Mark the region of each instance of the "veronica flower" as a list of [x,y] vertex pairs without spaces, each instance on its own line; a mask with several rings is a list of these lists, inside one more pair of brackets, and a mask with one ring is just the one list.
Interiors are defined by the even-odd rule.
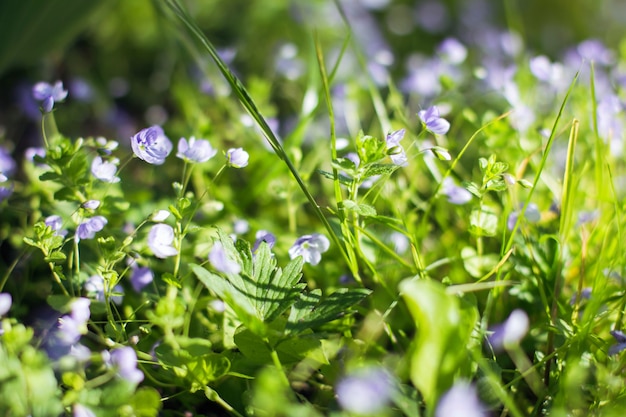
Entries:
[[78,240],[85,239],[91,239],[95,237],[95,233],[101,231],[108,222],[106,218],[102,216],[95,216],[85,220],[79,224],[76,230],[76,237]]
[[223,273],[228,273],[237,274],[241,271],[241,267],[238,262],[229,258],[221,243],[219,242],[215,242],[208,256],[209,260],[216,270]]
[[[0,173],[4,174],[7,177],[11,177],[15,171],[17,164],[11,156],[10,152],[6,149],[4,147],[0,147]],[[3,180],[6,181],[6,179]]]
[[178,145],[178,152],[176,156],[186,161],[202,163],[207,161],[217,154],[217,150],[213,149],[208,140],[202,139],[195,140],[197,139],[195,137],[191,137],[188,142],[185,138],[180,138]]
[[126,346],[128,347],[123,347],[112,350],[109,355],[105,354],[103,355],[106,362],[115,369],[120,377],[134,384],[140,383],[144,378],[143,372],[137,368],[137,358],[136,353],[133,348]]
[[159,210],[155,212],[151,215],[151,220],[155,222],[162,222],[166,220],[170,215],[170,212],[167,210]]
[[446,177],[443,182],[441,190],[442,194],[446,195],[449,202],[456,205],[462,205],[468,203],[472,199],[472,195],[469,191],[464,188],[457,185],[454,182],[450,177]]
[[57,215],[52,215],[47,217],[44,221],[45,225],[51,227],[51,229],[55,231],[55,235],[64,236],[67,234],[67,230],[61,230],[62,225],[63,221],[61,217]]
[[57,331],[57,338],[60,343],[66,346],[71,346],[78,342],[81,336],[87,332],[86,324],[90,316],[90,300],[86,298],[78,298],[71,304],[71,314],[63,316],[58,320],[59,324]]
[[57,81],[54,85],[44,82],[39,82],[33,86],[32,92],[35,99],[42,102],[42,109],[45,114],[51,111],[55,102],[59,102],[65,99],[68,95],[68,91],[63,89],[63,84],[61,81]]
[[132,287],[136,292],[140,292],[146,286],[153,282],[154,275],[151,269],[147,267],[140,267],[134,268],[130,279]]
[[517,345],[527,333],[529,328],[529,318],[525,311],[516,308],[509,316],[505,322],[498,325],[493,328],[493,332],[489,337],[490,343],[495,350],[499,350]]
[[404,137],[405,129],[400,129],[388,134],[386,138],[386,143],[389,155],[392,161],[395,165],[402,166],[408,166],[407,157],[404,149],[400,144],[400,140]]
[[384,410],[390,400],[394,390],[393,381],[390,375],[384,368],[371,366],[366,368],[360,369],[342,378],[337,384],[335,390],[337,400],[343,409],[351,413],[362,415],[377,415]]
[[[99,275],[94,275],[89,277],[84,286],[87,293],[97,301],[104,302],[105,300],[105,285],[103,277]],[[124,291],[122,286],[118,284],[113,289],[113,291],[116,295],[111,296],[109,299],[118,305],[122,303]]]
[[157,125],[156,125],[146,128],[131,137],[131,146],[135,155],[141,159],[151,164],[160,165],[164,163],[166,158],[170,153],[172,149],[172,144],[165,134],[162,128]]
[[270,249],[275,245],[276,239],[275,235],[268,231],[264,230],[259,230],[256,234],[256,240],[253,246],[252,252],[255,252],[258,248],[262,242],[266,242],[269,245]]
[[0,317],[6,315],[9,311],[11,307],[12,303],[12,296],[8,293],[0,293]]
[[475,417],[484,417],[488,416],[487,410],[478,397],[477,391],[475,387],[466,382],[461,382],[456,384],[442,396],[435,410],[435,417],[448,417],[452,416]]
[[178,250],[172,246],[174,239],[174,231],[172,227],[166,224],[159,223],[153,226],[148,235],[148,245],[156,257],[160,258],[164,258],[178,254]]
[[321,259],[321,254],[325,252],[329,249],[330,243],[328,239],[323,235],[318,233],[316,233],[309,235],[305,235],[297,239],[293,246],[289,249],[289,253],[291,260],[301,255],[305,263],[309,263],[312,265],[317,265]]
[[[541,218],[541,214],[539,209],[537,205],[533,203],[529,203],[527,207],[525,212],[524,217],[527,221],[534,223],[538,222]],[[519,215],[521,214],[521,209],[512,212],[508,217],[507,222],[507,226],[508,230],[512,231],[517,223]]]
[[115,176],[117,169],[116,163],[112,162],[104,161],[101,156],[97,156],[92,162],[91,168],[91,172],[94,177],[104,182],[111,183],[116,183],[120,181],[119,177]]
[[437,48],[437,52],[443,59],[451,64],[457,65],[463,63],[467,56],[468,52],[466,47],[460,42],[454,38],[446,38]]
[[613,330],[609,332],[615,339],[617,343],[610,346],[608,353],[610,355],[615,355],[626,349],[626,335],[621,331],[617,330]]
[[242,168],[248,165],[249,154],[241,148],[232,148],[227,151],[226,155],[229,166],[236,168]]
[[440,117],[439,116],[439,111],[437,106],[432,106],[425,110],[418,111],[418,115],[427,130],[431,131],[433,133],[442,135],[448,132],[450,127],[450,123],[446,120]]
[[89,210],[94,210],[98,208],[100,206],[101,202],[98,200],[87,200],[80,206],[82,207]]

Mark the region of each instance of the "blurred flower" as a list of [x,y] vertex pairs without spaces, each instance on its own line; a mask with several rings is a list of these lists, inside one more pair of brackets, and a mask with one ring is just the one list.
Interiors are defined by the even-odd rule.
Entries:
[[62,225],[63,221],[61,217],[57,215],[52,215],[47,217],[44,221],[45,225],[50,227],[56,232],[55,235],[64,236],[67,234],[67,230],[61,230]]
[[141,292],[143,288],[152,282],[154,278],[154,274],[149,267],[137,267],[139,268],[134,268],[130,279],[133,289],[137,292]]
[[458,382],[442,396],[436,408],[435,417],[449,417],[453,416],[460,417],[484,417],[488,416],[487,410],[478,397],[477,391],[475,387],[466,382]]
[[[4,186],[0,186],[0,202],[1,202],[8,198],[13,192],[13,184],[11,184]],[[5,179],[6,181],[6,177],[2,177]],[[0,176],[2,175],[1,173]]]
[[[532,223],[538,222],[541,218],[541,213],[537,205],[533,203],[529,203],[524,214],[524,218],[528,221]],[[508,217],[507,220],[507,226],[508,230],[512,231],[516,224],[521,213],[521,209],[513,211]]]
[[96,414],[90,409],[80,404],[74,404],[73,409],[73,417],[96,417]]
[[[592,292],[592,288],[588,287],[582,289],[579,300],[590,299],[591,297]],[[570,305],[574,305],[576,302],[578,297],[578,293],[577,292],[573,294],[572,295],[570,299]]]
[[233,222],[233,232],[238,235],[246,234],[249,230],[249,223],[247,220],[243,219],[239,219]]
[[69,83],[69,90],[73,98],[81,101],[88,102],[93,98],[93,90],[89,83],[85,79],[81,78],[73,78]]
[[498,325],[493,328],[493,332],[489,337],[489,342],[495,350],[499,350],[517,345],[521,341],[528,331],[529,327],[529,318],[525,311],[516,308],[509,316],[505,322]]
[[102,203],[98,200],[86,200],[81,206],[86,209],[93,210],[97,209],[100,205]]
[[589,39],[580,43],[577,47],[577,51],[582,58],[603,65],[613,65],[615,58],[614,53],[603,44],[602,41],[595,39]]
[[109,363],[117,372],[120,377],[134,384],[140,383],[144,378],[143,372],[137,368],[137,358],[136,353],[133,348],[127,346],[111,350],[109,357],[108,355],[109,361],[104,360]]
[[166,158],[170,153],[172,149],[172,144],[160,126],[156,125],[143,129],[131,137],[131,146],[135,155],[141,159],[151,164],[160,165],[164,163]]
[[255,234],[256,239],[252,249],[252,252],[256,252],[256,251],[262,242],[265,242],[269,245],[270,249],[275,245],[276,239],[275,235],[268,231],[264,230],[260,230]]
[[447,38],[442,42],[441,42],[437,48],[437,52],[442,58],[444,60],[451,64],[457,65],[463,63],[467,56],[468,52],[466,47],[460,42],[454,38]]
[[11,307],[12,303],[12,298],[11,294],[7,293],[0,293],[0,317],[6,315],[9,311]]
[[557,86],[562,87],[567,85],[567,77],[565,77],[565,73],[563,65],[559,63],[554,63],[550,62],[549,58],[543,55],[540,55],[530,59],[530,71],[540,81],[547,83],[551,86]]
[[392,378],[388,372],[382,367],[371,366],[354,371],[340,380],[337,384],[335,390],[337,400],[343,409],[351,413],[362,415],[376,415],[384,410],[391,398],[394,388],[394,384]]
[[0,147],[0,173],[4,174],[5,176],[10,177],[14,174],[17,165],[15,161],[12,157],[9,151],[3,147]]
[[69,315],[65,315],[58,319],[57,339],[62,345],[69,346],[73,345],[78,342],[81,336],[87,332],[86,324],[90,316],[90,299],[80,297],[74,300],[71,306],[71,312]]
[[85,220],[80,224],[78,226],[76,230],[76,237],[78,240],[85,239],[91,239],[95,237],[95,233],[101,231],[108,222],[106,218],[102,216],[95,216]]
[[402,166],[408,166],[407,157],[405,151],[400,142],[404,136],[405,132],[405,129],[401,129],[395,131],[388,134],[386,138],[386,143],[389,155],[392,161],[395,165]]
[[227,151],[226,155],[227,157],[228,165],[235,168],[242,168],[248,165],[249,154],[241,148],[232,148]]
[[90,239],[94,237],[96,232],[101,231],[108,222],[106,218],[102,216],[95,216],[85,220],[78,225],[76,232],[78,239]]
[[241,271],[241,267],[238,262],[229,258],[221,243],[216,241],[213,246],[209,253],[208,258],[211,263],[217,271],[224,273],[228,273],[237,274]]
[[117,165],[113,162],[104,161],[101,156],[97,156],[92,162],[91,167],[91,172],[93,176],[100,180],[104,182],[112,183],[116,183],[120,181],[119,177],[115,176],[117,169]]
[[309,263],[312,265],[317,265],[321,259],[321,254],[325,252],[329,249],[330,243],[328,239],[324,235],[317,233],[309,235],[305,235],[297,239],[293,246],[289,249],[289,253],[291,260],[301,255],[305,263]]
[[178,145],[178,152],[176,156],[188,162],[196,162],[201,163],[207,161],[217,154],[217,150],[213,149],[208,140],[202,139],[196,139],[195,137],[191,137],[188,142],[185,138],[180,138]]
[[156,257],[160,258],[164,258],[178,254],[178,250],[172,246],[174,239],[174,231],[172,227],[166,224],[159,223],[153,226],[152,227],[148,235],[148,245]]
[[45,158],[46,154],[46,149],[42,147],[28,147],[24,152],[24,158],[28,161],[32,162],[39,166],[46,166],[45,164],[41,164],[37,162],[36,163],[35,157]]
[[419,111],[418,114],[419,117],[425,126],[425,128],[433,133],[442,135],[447,133],[450,127],[450,123],[446,120],[440,117],[439,116],[439,111],[437,106],[432,106],[427,109]]
[[151,215],[151,220],[155,222],[162,222],[166,220],[169,217],[170,213],[168,210],[159,210],[155,212]]
[[44,113],[48,113],[53,109],[55,101],[59,102],[65,99],[68,95],[68,91],[63,89],[63,84],[61,81],[57,81],[54,85],[44,82],[39,82],[33,86],[32,92],[35,99],[42,102],[42,109]]
[[580,212],[578,216],[578,220],[577,224],[580,225],[588,224],[597,220],[600,214],[599,210],[593,210],[591,211],[586,211]]
[[[102,276],[98,275],[94,275],[89,277],[85,283],[84,287],[90,297],[93,297],[96,301],[105,302],[105,291],[104,280]],[[123,300],[123,295],[124,291],[122,286],[118,284],[113,289],[113,293],[117,295],[111,295],[110,300],[119,306]]]
[[615,339],[617,343],[609,347],[608,354],[611,355],[615,355],[626,349],[626,335],[621,331],[617,330],[613,330],[609,332]]
[[449,177],[446,177],[443,182],[441,190],[442,194],[446,195],[449,202],[456,205],[462,205],[468,203],[472,198],[472,194],[466,189],[455,184],[453,179]]
[[396,253],[402,254],[408,250],[410,246],[410,242],[407,236],[403,233],[395,231],[390,234],[389,239],[393,243],[394,247]]

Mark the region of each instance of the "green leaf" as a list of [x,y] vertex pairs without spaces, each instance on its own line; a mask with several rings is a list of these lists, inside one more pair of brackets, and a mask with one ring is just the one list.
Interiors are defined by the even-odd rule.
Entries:
[[[338,174],[338,179],[340,183],[347,186],[351,185],[353,180],[350,178],[344,175]],[[324,177],[331,180],[334,180],[334,176],[333,173],[326,171],[318,169],[317,172]]]
[[499,257],[495,254],[492,253],[479,256],[472,247],[464,247],[461,251],[461,257],[463,260],[465,269],[473,278],[480,278],[493,269],[499,261]]
[[365,166],[363,174],[362,173],[363,178],[368,178],[373,176],[380,175],[391,174],[400,167],[394,164],[384,164],[376,163]]
[[135,417],[157,417],[162,406],[161,396],[158,391],[152,387],[141,387],[134,394],[129,403],[133,409]]
[[366,217],[371,217],[376,216],[377,212],[376,212],[375,208],[366,204],[359,204],[351,200],[347,199],[343,200],[344,206],[348,211],[353,211],[361,216]]
[[73,201],[77,200],[76,194],[74,190],[75,189],[73,189],[69,187],[63,187],[54,193],[54,196],[55,200],[64,201]]
[[470,336],[478,317],[475,307],[461,306],[460,299],[447,293],[443,285],[435,281],[408,279],[401,282],[399,287],[402,295],[416,324],[417,330],[415,338],[415,347],[410,354],[410,371],[411,381],[421,392],[431,415],[440,396],[451,387],[457,375],[465,370],[472,358],[467,353],[467,348],[470,341]]
[[66,260],[66,256],[63,252],[57,251],[51,253],[49,253],[51,254],[43,259],[47,262],[55,263],[59,263],[62,262]]
[[287,334],[295,333],[299,333],[307,329],[313,328],[337,319],[348,313],[350,308],[361,301],[371,293],[369,289],[358,288],[354,289],[342,288],[336,291],[325,298],[321,299],[321,292],[316,290],[312,291],[308,294],[301,295],[299,300],[293,305],[286,328]]
[[488,207],[483,206],[472,210],[470,217],[470,223],[469,232],[476,236],[495,236],[497,232],[498,220],[498,215]]

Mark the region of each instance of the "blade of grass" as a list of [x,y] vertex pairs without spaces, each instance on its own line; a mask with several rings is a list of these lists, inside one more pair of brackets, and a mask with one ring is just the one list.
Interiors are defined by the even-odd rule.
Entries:
[[336,233],[332,227],[301,177],[276,136],[273,132],[260,112],[244,86],[218,54],[216,49],[177,0],[164,0],[167,7],[183,25],[191,36],[203,46],[205,50],[213,60],[222,74],[230,85],[240,102],[259,127],[270,145],[276,154],[286,165],[312,207],[315,213],[328,232],[332,241],[336,244],[347,263],[350,264],[350,260],[347,256],[345,249]]

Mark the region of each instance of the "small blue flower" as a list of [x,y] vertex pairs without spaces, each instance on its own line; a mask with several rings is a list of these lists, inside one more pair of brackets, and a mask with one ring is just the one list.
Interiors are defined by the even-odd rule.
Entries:
[[248,165],[249,154],[241,148],[230,148],[226,153],[227,160],[229,166],[236,168],[242,168]]
[[353,372],[341,379],[337,384],[335,390],[337,400],[343,409],[351,413],[362,415],[377,415],[384,410],[390,400],[394,390],[394,385],[393,380],[388,371],[381,367],[370,366]]
[[93,210],[97,209],[100,205],[102,203],[98,200],[95,200],[91,199],[93,200],[88,200],[86,201],[80,206],[84,208],[84,209]]
[[256,239],[252,249],[252,252],[256,252],[256,251],[262,242],[266,242],[269,245],[270,249],[275,245],[276,239],[275,235],[268,231],[264,230],[259,230],[256,234]]
[[494,350],[502,350],[519,344],[527,333],[529,328],[529,319],[527,314],[524,310],[516,309],[509,316],[506,321],[494,327],[493,332],[489,337],[489,341]]
[[111,183],[116,183],[120,181],[119,177],[115,176],[117,169],[116,159],[111,162],[105,161],[98,155],[92,162],[91,168],[91,172],[94,177],[104,182]]
[[150,268],[146,267],[133,268],[133,272],[130,279],[133,289],[137,292],[141,292],[143,288],[153,282],[154,278],[154,274]]
[[229,258],[223,246],[220,242],[215,242],[208,256],[209,260],[216,270],[223,273],[228,273],[237,274],[241,272],[241,268],[240,264],[236,261]]
[[446,195],[449,202],[456,205],[462,205],[468,203],[472,198],[472,194],[466,189],[462,187],[456,185],[450,177],[446,177],[443,182],[441,190],[442,194]]
[[59,323],[56,334],[59,343],[64,346],[71,346],[78,342],[81,336],[87,332],[86,324],[90,316],[90,300],[86,298],[78,298],[71,304],[71,314],[62,316],[58,321]]
[[[529,203],[526,209],[524,217],[528,222],[536,223],[541,220],[541,213],[537,205],[533,203]],[[508,230],[512,231],[517,223],[519,215],[521,214],[521,209],[512,212],[507,219],[507,226]]]
[[164,133],[163,129],[159,126],[155,125],[144,129],[131,137],[131,146],[135,155],[141,159],[151,164],[160,165],[164,163],[166,158],[171,152],[173,145]]
[[325,252],[329,249],[330,243],[328,239],[323,235],[318,233],[316,233],[309,235],[305,235],[297,239],[293,246],[289,249],[289,253],[291,260],[301,255],[305,263],[309,263],[312,265],[317,265],[321,259],[321,254]]
[[39,82],[33,86],[32,92],[35,99],[42,102],[42,109],[44,113],[49,113],[53,108],[55,102],[63,101],[68,95],[68,91],[63,89],[63,84],[61,81],[57,81],[54,85],[44,82]]
[[403,139],[405,133],[405,129],[400,129],[388,134],[386,138],[386,142],[389,156],[394,164],[400,166],[408,166],[407,157],[404,148],[400,144],[400,140]]
[[[140,383],[144,378],[143,372],[137,368],[137,358],[136,353],[133,348],[127,346],[112,350],[109,355],[104,354],[105,358],[105,362],[108,362],[117,372],[120,377],[134,384]],[[107,361],[107,355],[109,360]]]
[[108,222],[106,218],[102,216],[95,216],[85,220],[80,224],[78,226],[76,230],[76,239],[80,240],[85,239],[91,239],[95,237],[95,233],[101,231]]
[[175,237],[173,228],[166,224],[159,223],[153,226],[152,227],[148,235],[148,245],[156,257],[160,258],[164,258],[176,255],[178,254],[178,250],[172,246]]
[[63,221],[61,217],[57,215],[52,215],[47,217],[44,221],[45,225],[51,227],[52,230],[55,231],[55,235],[64,236],[67,234],[67,230],[61,230],[63,223]]
[[12,303],[12,298],[11,294],[7,293],[0,293],[0,317],[1,317],[7,314],[11,307]]
[[[0,173],[4,174],[7,177],[11,177],[15,171],[17,167],[17,163],[15,161],[12,157],[9,151],[3,147],[0,147]],[[3,180],[6,181],[6,179]]]
[[626,349],[626,335],[621,331],[617,330],[613,330],[609,332],[616,340],[617,343],[612,345],[609,349],[608,354],[611,355],[615,355]]
[[195,137],[191,137],[188,142],[185,138],[180,138],[178,145],[178,152],[176,156],[188,162],[196,162],[201,163],[209,160],[217,154],[217,150],[213,149],[208,140],[202,139],[196,139]]
[[422,110],[418,112],[418,115],[424,125],[425,125],[426,129],[435,134],[443,135],[447,133],[450,127],[450,123],[446,120],[440,117],[439,116],[439,111],[437,106],[432,106],[426,110]]
[[474,417],[488,417],[488,410],[481,402],[475,387],[466,382],[459,382],[452,386],[441,398],[436,408],[435,417],[449,417],[453,416]]

